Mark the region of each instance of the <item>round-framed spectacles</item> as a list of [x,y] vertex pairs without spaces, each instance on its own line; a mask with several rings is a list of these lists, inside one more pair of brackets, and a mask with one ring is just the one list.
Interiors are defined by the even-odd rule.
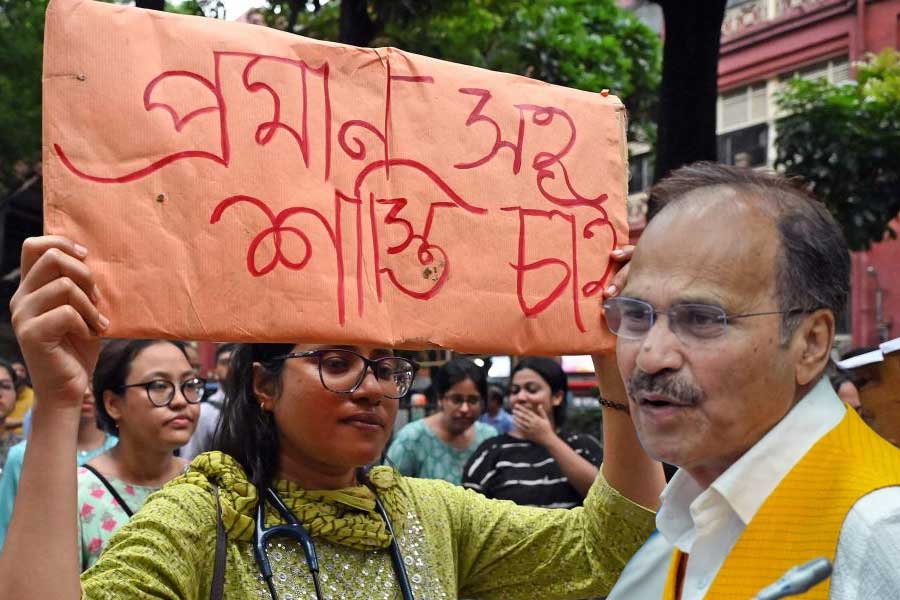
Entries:
[[[156,379],[151,381],[120,386],[116,391],[120,393],[129,388],[143,387],[149,400],[154,407],[164,407],[169,405],[175,397],[176,384],[172,381],[161,379]],[[205,395],[206,379],[195,377],[184,381],[178,386],[186,402],[193,404],[201,403]]]
[[296,358],[316,358],[320,380],[323,386],[330,391],[342,394],[354,393],[364,381],[367,372],[370,368],[380,387],[381,392],[386,398],[399,399],[406,395],[410,389],[419,366],[413,361],[402,357],[388,356],[372,359],[365,357],[354,351],[345,349],[322,349],[287,354],[271,358],[269,363]]
[[478,395],[450,394],[445,394],[442,399],[449,401],[454,407],[460,407],[464,404],[468,404],[472,408],[479,407],[482,403],[482,397]]

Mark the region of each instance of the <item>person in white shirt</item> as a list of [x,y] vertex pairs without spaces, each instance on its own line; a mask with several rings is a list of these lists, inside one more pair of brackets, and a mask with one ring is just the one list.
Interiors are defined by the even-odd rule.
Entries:
[[900,447],[900,337],[881,344],[872,353],[876,358],[854,369],[854,376],[861,381],[859,392],[860,416],[880,435],[896,446]]
[[789,567],[823,555],[835,563],[832,577],[812,588],[803,598],[850,600],[900,598],[900,453],[869,430],[852,410],[848,412],[824,376],[834,337],[835,319],[845,308],[849,284],[849,255],[839,229],[824,207],[805,192],[777,175],[700,162],[674,172],[650,193],[663,205],[640,238],[622,294],[604,303],[606,321],[616,335],[619,367],[629,389],[629,405],[641,444],[652,457],[681,467],[662,493],[656,533],[632,559],[608,600],[752,598]]

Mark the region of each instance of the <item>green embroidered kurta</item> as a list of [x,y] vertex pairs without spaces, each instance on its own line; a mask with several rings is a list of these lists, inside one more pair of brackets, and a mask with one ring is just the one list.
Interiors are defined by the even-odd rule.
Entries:
[[[552,510],[521,506],[491,499],[442,481],[405,478],[381,466],[371,476],[389,512],[417,600],[469,598],[492,599],[573,599],[607,594],[627,561],[655,527],[653,513],[623,498],[599,476],[580,509]],[[226,599],[269,598],[252,555],[257,492],[234,459],[220,453],[208,453],[196,458],[187,474],[172,481],[148,499],[144,506],[110,541],[96,565],[82,575],[83,599],[139,599],[208,600],[213,570],[217,512],[211,482],[219,484],[224,523],[228,533],[225,595]],[[332,522],[298,504],[296,487],[287,482],[277,482],[276,490],[313,533],[320,561],[324,597],[328,600],[353,598],[393,600],[400,597],[386,548],[358,549],[360,539],[381,543],[350,515],[337,523],[356,543],[357,548],[348,547]],[[268,546],[280,600],[315,598],[302,551],[291,541],[275,539]],[[274,509],[268,511],[267,526],[278,522]],[[381,489],[381,479],[392,486]]]

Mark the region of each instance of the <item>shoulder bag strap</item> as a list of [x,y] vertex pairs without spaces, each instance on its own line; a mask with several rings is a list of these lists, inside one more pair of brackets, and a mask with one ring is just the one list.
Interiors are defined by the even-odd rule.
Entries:
[[213,577],[210,594],[210,600],[222,600],[224,596],[225,570],[226,564],[226,533],[223,520],[218,486],[213,484],[216,503],[216,543],[214,565]]
[[134,513],[118,492],[106,478],[95,468],[88,464],[81,465],[88,470],[104,485],[127,515],[130,519]]

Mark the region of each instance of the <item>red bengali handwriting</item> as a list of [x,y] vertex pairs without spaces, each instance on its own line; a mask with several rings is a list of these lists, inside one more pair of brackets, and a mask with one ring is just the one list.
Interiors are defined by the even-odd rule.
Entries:
[[[266,117],[255,126],[252,143],[262,147],[287,138],[296,149],[298,163],[308,170],[314,162],[321,167],[322,181],[332,182],[335,159],[357,165],[352,189],[335,189],[330,202],[299,197],[294,205],[275,211],[266,199],[238,193],[218,200],[209,217],[210,224],[228,228],[229,215],[237,211],[252,211],[262,216],[265,225],[248,240],[245,267],[251,277],[263,277],[279,269],[303,272],[318,253],[335,266],[337,321],[342,325],[347,321],[348,296],[353,296],[358,316],[364,316],[366,283],[373,280],[378,303],[384,301],[387,286],[413,299],[427,301],[439,295],[460,265],[455,264],[453,253],[436,234],[455,212],[486,219],[491,211],[474,200],[463,198],[440,172],[475,170],[498,161],[514,178],[527,177],[547,207],[505,206],[494,209],[494,214],[517,218],[517,238],[510,250],[520,310],[527,318],[535,318],[560,301],[569,303],[574,323],[581,332],[588,331],[580,302],[598,296],[613,268],[605,256],[580,256],[579,247],[608,229],[611,251],[619,242],[606,208],[607,194],[584,195],[573,180],[568,162],[578,137],[575,119],[562,107],[525,103],[504,106],[485,88],[465,87],[447,90],[470,108],[465,121],[459,123],[459,135],[473,140],[466,148],[484,148],[483,155],[447,157],[448,165],[428,165],[412,157],[400,154],[390,138],[395,86],[436,86],[441,82],[429,75],[393,73],[390,57],[385,58],[383,107],[379,123],[356,117],[336,123],[333,131],[333,74],[327,61],[314,66],[302,60],[243,52],[213,52],[213,78],[185,70],[166,70],[148,82],[142,94],[143,111],[167,114],[176,133],[191,125],[214,129],[215,146],[180,149],[129,171],[89,172],[70,157],[64,140],[53,143],[53,151],[68,171],[82,179],[105,186],[133,182],[184,161],[208,161],[227,171],[232,164],[232,141],[227,115],[242,108],[226,102],[223,59],[245,60],[238,85],[265,108]],[[426,197],[386,197],[377,191],[379,180],[393,177],[414,177],[426,182]],[[177,108],[165,101],[162,89],[168,86],[194,86],[197,106]],[[541,147],[526,156],[526,145],[538,129],[554,127],[553,147]],[[541,239],[562,225],[568,233],[564,244],[554,243],[556,250],[543,257]],[[271,79],[272,67],[287,69],[299,85],[285,89],[282,82]],[[399,264],[418,264],[420,276],[413,279],[394,268]],[[514,130],[505,132],[497,115],[511,113],[516,115]],[[601,261],[606,269],[596,277],[597,268],[585,268],[586,261]],[[348,289],[348,270],[355,269],[355,289]],[[299,118],[289,118],[287,108],[299,109]],[[327,239],[326,247],[316,247],[313,239]],[[367,252],[374,258],[368,268],[364,259]],[[532,280],[545,282],[540,291]],[[556,283],[546,290],[548,276]]]

